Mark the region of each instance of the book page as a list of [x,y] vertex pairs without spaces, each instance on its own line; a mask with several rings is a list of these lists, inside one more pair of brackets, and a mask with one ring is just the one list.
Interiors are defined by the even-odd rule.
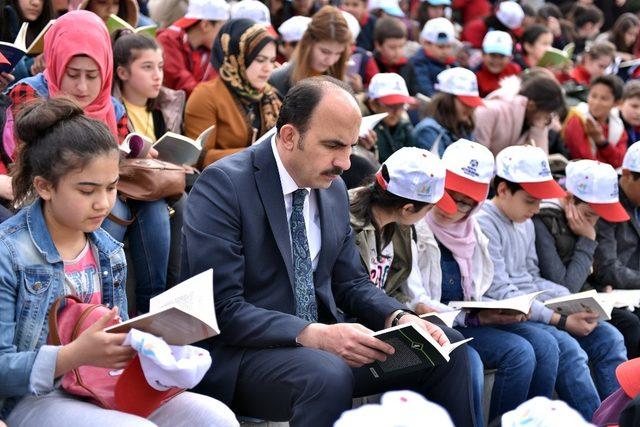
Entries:
[[613,306],[599,296],[595,290],[588,291],[562,297],[552,299],[545,302],[546,306],[559,313],[568,316],[575,313],[584,312],[595,313],[599,315],[602,320],[609,320]]
[[443,348],[448,356],[451,352],[462,345],[474,339],[473,338],[473,337],[470,338],[465,339],[443,346]]
[[195,317],[213,329],[218,330],[218,326],[215,312],[213,290],[213,270],[209,269],[175,286],[150,300],[150,313],[158,312],[168,307],[175,307]]
[[376,125],[386,117],[389,113],[378,113],[380,114],[375,114],[363,117],[361,123],[359,133],[360,137],[366,136],[369,130],[373,130]]
[[599,293],[598,295],[600,298],[605,300],[614,307],[618,308],[635,307],[640,307],[640,290],[621,290],[616,289],[611,292],[607,293]]
[[27,50],[27,55],[41,55],[44,51],[44,37],[54,23],[56,19],[51,19],[46,25],[43,29],[35,38],[30,45]]
[[195,142],[195,146],[202,150],[203,147],[205,142],[208,138],[211,132],[216,126],[217,125],[213,125],[203,131],[194,142]]
[[453,327],[453,322],[454,324],[455,319],[462,310],[452,310],[454,311],[442,312],[436,312],[428,313],[418,316],[425,320],[430,321],[434,318],[440,319],[445,325],[449,327]]
[[532,293],[497,301],[451,301],[448,305],[453,308],[460,309],[487,309],[510,310],[514,310],[528,315],[532,304],[536,297],[545,291],[540,291]]

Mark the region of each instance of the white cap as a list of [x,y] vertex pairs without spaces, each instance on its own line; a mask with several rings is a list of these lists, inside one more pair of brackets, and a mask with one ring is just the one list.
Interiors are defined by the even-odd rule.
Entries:
[[436,44],[448,44],[452,43],[456,40],[454,27],[452,22],[445,18],[439,17],[430,20],[426,22],[420,34],[420,40],[427,41]]
[[520,184],[523,189],[532,196],[539,199],[557,198],[565,196],[565,192],[553,178],[551,174],[548,159],[546,154],[541,148],[527,145],[520,145],[518,146],[509,146],[500,151],[496,157],[496,174],[507,181]]
[[267,6],[263,3],[257,0],[243,0],[232,5],[230,15],[232,19],[238,19],[243,18],[250,19],[259,24],[267,26],[271,25],[270,12]]
[[633,172],[640,172],[640,144],[632,142],[632,145],[628,148],[624,157],[622,165],[622,169],[626,169]]
[[545,397],[538,396],[523,403],[515,409],[502,415],[501,422],[501,427],[563,427],[567,426],[576,427],[595,427],[583,419],[581,415],[575,410],[568,406],[565,402],[557,400],[553,401]]
[[[437,203],[444,210],[450,213],[456,212],[457,208],[450,196],[444,190],[446,171],[443,163],[437,156],[426,150],[415,147],[404,147],[390,155],[376,174],[376,180],[383,189],[393,194],[410,200],[433,204]],[[382,170],[385,165],[389,176],[388,181],[383,177]]]
[[399,5],[399,0],[368,0],[368,11],[371,11],[379,9],[383,10],[387,14],[398,17],[405,17],[404,13]]
[[446,410],[440,406],[427,400],[419,394],[412,391],[404,390],[400,391],[387,392],[382,396],[380,404],[368,404],[352,410],[345,411],[335,423],[333,427],[358,427],[362,426],[381,427],[416,427],[424,425],[425,419],[429,419],[429,424],[440,427],[453,427],[454,425]]
[[582,201],[587,202],[598,215],[611,222],[618,222],[627,221],[629,217],[626,211],[619,202],[618,175],[615,170],[611,165],[593,160],[578,160],[567,164],[566,171],[566,189]]
[[445,188],[451,190],[462,193],[475,200],[481,202],[485,200],[489,190],[489,186],[494,174],[495,166],[494,157],[490,150],[481,144],[464,139],[461,139],[448,146],[443,153],[442,159],[447,170]]
[[374,75],[369,84],[368,91],[368,97],[383,104],[389,105],[393,105],[409,103],[413,103],[414,99],[409,95],[405,80],[399,75],[395,73],[379,73]]
[[281,36],[282,40],[286,42],[297,42],[301,40],[304,33],[309,25],[311,21],[311,17],[299,16],[295,16],[285,21],[279,26],[278,31]]
[[521,26],[525,16],[522,8],[519,4],[514,1],[509,0],[500,3],[496,12],[496,16],[501,23],[511,30],[519,28]]
[[360,25],[356,18],[351,14],[350,13],[343,10],[341,11],[346,21],[348,27],[352,35],[354,44],[360,33],[361,29]]
[[438,83],[434,86],[438,91],[451,94],[456,95],[460,101],[470,107],[477,107],[484,104],[481,97],[480,99],[476,74],[470,70],[462,67],[455,67],[444,70],[437,75]]
[[498,54],[506,56],[511,56],[513,53],[513,40],[510,34],[503,31],[489,31],[484,37],[482,45],[483,52],[487,54]]
[[451,0],[421,0],[421,2],[427,3],[432,6],[451,6]]
[[230,16],[230,6],[225,0],[189,0],[187,11],[183,19],[209,20],[212,21],[221,21],[228,20]]

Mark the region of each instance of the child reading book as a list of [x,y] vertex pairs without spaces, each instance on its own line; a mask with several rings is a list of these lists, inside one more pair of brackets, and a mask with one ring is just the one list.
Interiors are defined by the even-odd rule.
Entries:
[[[594,255],[597,246],[595,226],[599,218],[612,223],[625,222],[629,220],[629,216],[618,200],[618,175],[610,165],[590,160],[580,160],[568,164],[566,168],[566,182],[567,196],[559,199],[543,201],[540,212],[533,217],[536,234],[536,246],[541,276],[566,287],[573,293],[592,287],[588,279],[592,271]],[[620,330],[624,337],[628,358],[634,358],[640,356],[640,319],[632,312],[625,309],[613,308],[610,322]]]
[[591,81],[587,103],[581,103],[571,109],[563,125],[562,135],[569,154],[573,159],[590,159],[597,160],[611,164],[615,168],[620,167],[627,148],[628,137],[617,109],[613,109],[621,100],[623,93],[623,82],[618,76],[609,75],[595,78]]
[[[188,420],[192,424],[238,426],[233,413],[221,403],[211,398],[188,392],[182,393],[154,411],[147,419],[114,410],[109,410],[58,389],[57,379],[84,364],[117,370],[125,368],[135,353],[133,349],[123,344],[126,334],[110,334],[102,330],[117,316],[127,319],[126,278],[126,262],[123,250],[100,226],[115,203],[119,168],[119,150],[115,139],[105,124],[84,115],[81,108],[66,98],[32,102],[22,110],[16,121],[16,132],[20,142],[14,178],[14,193],[25,208],[0,227],[2,260],[0,285],[4,294],[14,296],[1,300],[0,321],[4,326],[1,345],[6,349],[1,364],[0,391],[5,398],[0,406],[10,426],[25,426],[43,423],[52,426],[141,425],[174,424]],[[83,301],[109,305],[111,310],[69,344],[61,346],[47,345],[48,327],[47,314],[54,301],[65,294],[74,294]]]
[[580,64],[573,68],[570,73],[570,77],[576,84],[588,86],[593,79],[604,75],[608,67],[612,64],[615,59],[616,52],[614,44],[607,41],[600,41],[594,43],[587,48],[583,54]]
[[[537,291],[546,291],[537,298],[544,300],[569,294],[569,290],[562,285],[543,279],[540,275],[535,247],[535,231],[531,218],[538,212],[541,199],[563,197],[566,192],[552,179],[546,154],[539,147],[525,146],[510,146],[501,151],[496,158],[497,175],[494,179],[495,196],[492,200],[484,204],[477,218],[483,231],[489,240],[489,252],[494,263],[494,277],[486,296],[498,300]],[[531,324],[540,331],[551,335],[556,342],[559,350],[559,363],[555,388],[560,398],[577,410],[586,419],[590,419],[602,400],[618,388],[614,369],[627,358],[622,335],[610,324],[597,321],[598,315],[585,312],[576,313],[567,317],[554,312],[539,301],[534,301],[530,313]],[[532,336],[517,323],[499,327],[531,340]],[[592,381],[589,365],[593,368],[594,376]]]
[[[493,155],[487,148],[477,143],[462,139],[455,142],[446,149],[442,159],[447,169],[445,189],[456,202],[456,212],[448,213],[437,204],[416,226],[417,236],[417,269],[411,273],[419,273],[421,280],[407,280],[407,294],[411,299],[409,307],[419,314],[435,311],[440,312],[451,310],[447,305],[450,301],[482,300],[493,279],[493,264],[488,251],[488,241],[482,232],[474,216],[486,199],[494,169]],[[477,310],[459,314],[454,321],[455,328],[467,338],[475,338],[468,344],[478,352],[486,369],[497,369],[491,396],[489,422],[534,396],[552,397],[559,356],[549,351],[555,344],[540,333],[541,340],[535,342],[541,347],[533,347],[528,341],[516,334],[498,329],[494,325],[523,322],[525,315],[494,310]]]
[[508,33],[501,31],[489,31],[483,40],[482,49],[483,53],[482,58],[482,62],[476,74],[480,96],[484,97],[500,87],[499,82],[506,77],[519,74],[522,70],[518,64],[512,61],[513,55],[513,41],[511,37]]

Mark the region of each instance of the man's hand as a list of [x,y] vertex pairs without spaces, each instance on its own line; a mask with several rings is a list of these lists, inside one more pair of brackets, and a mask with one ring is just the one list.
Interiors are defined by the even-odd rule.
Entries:
[[598,314],[585,312],[570,314],[567,318],[565,329],[570,333],[578,337],[583,337],[589,335],[597,326]]
[[500,325],[518,323],[525,321],[528,317],[526,315],[512,311],[492,310],[480,310],[478,313],[478,318],[481,326],[488,325]]
[[373,332],[360,324],[342,323],[331,325],[326,325],[318,323],[312,323],[302,330],[296,341],[303,346],[327,351],[342,357],[348,365],[355,368],[372,363],[376,360],[383,362],[388,356],[394,353],[394,348],[388,344],[372,336]]
[[358,143],[360,145],[366,149],[370,151],[373,151],[375,146],[377,142],[377,133],[373,130],[369,130],[367,134],[364,136],[359,136]]
[[400,318],[398,324],[412,323],[418,327],[420,327],[427,331],[438,343],[442,346],[449,344],[449,340],[441,328],[433,324],[414,315],[406,314]]
[[418,303],[415,308],[414,311],[419,315],[421,315],[429,313],[436,312],[437,311],[433,308],[423,303]]

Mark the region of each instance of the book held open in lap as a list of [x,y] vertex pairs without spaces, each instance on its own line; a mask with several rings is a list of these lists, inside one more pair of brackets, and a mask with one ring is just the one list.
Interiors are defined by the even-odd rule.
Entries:
[[480,310],[489,309],[505,311],[513,311],[527,315],[530,310],[534,300],[545,291],[539,291],[528,294],[501,300],[489,301],[453,301],[449,302],[449,306],[456,309],[475,310]]
[[569,315],[581,312],[597,313],[600,320],[610,320],[613,306],[606,297],[604,297],[595,290],[591,290],[548,300],[544,304],[551,309],[563,315]]
[[31,44],[27,48],[26,41],[28,26],[27,22],[23,23],[14,42],[13,43],[5,42],[0,42],[0,72],[6,72],[10,73],[25,55],[34,56],[43,53],[44,49],[44,36],[51,27],[55,21],[55,19],[48,22],[41,32],[36,36]]
[[377,361],[366,366],[374,378],[381,379],[404,374],[432,367],[449,361],[451,352],[463,344],[471,340],[472,338],[442,346],[425,330],[411,323],[407,323],[376,332],[372,335],[395,348],[395,353],[387,357],[385,362]]
[[215,312],[213,292],[213,270],[209,269],[175,286],[150,300],[150,312],[127,321],[107,328],[105,332],[125,333],[132,329],[136,329],[163,338],[169,345],[186,345],[215,336],[220,333]]

